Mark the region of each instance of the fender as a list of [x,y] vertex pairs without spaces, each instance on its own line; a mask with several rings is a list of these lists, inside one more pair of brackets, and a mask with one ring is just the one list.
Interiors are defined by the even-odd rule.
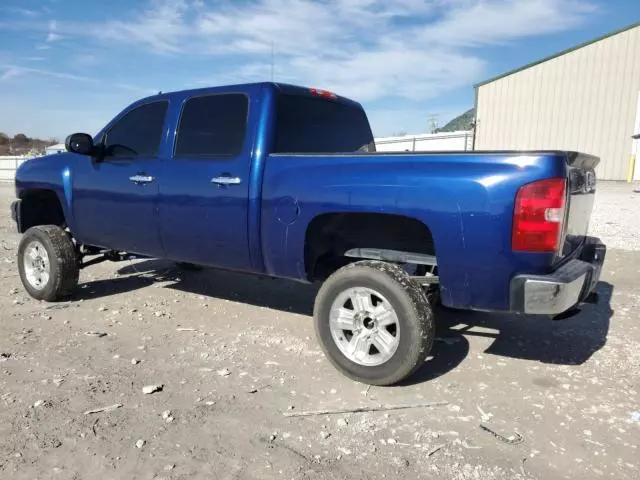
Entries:
[[42,190],[54,192],[61,206],[66,224],[72,232],[76,229],[73,212],[73,172],[74,154],[62,153],[31,159],[25,162],[17,169],[15,182],[16,190],[16,196],[20,199],[24,199],[31,190]]

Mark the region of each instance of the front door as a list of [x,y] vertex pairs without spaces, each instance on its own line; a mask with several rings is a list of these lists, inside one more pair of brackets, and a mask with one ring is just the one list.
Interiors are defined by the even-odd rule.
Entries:
[[238,270],[251,270],[247,228],[250,175],[250,135],[246,132],[249,112],[249,98],[244,93],[224,93],[190,97],[184,101],[176,135],[173,158],[165,163],[160,184],[159,221],[161,238],[167,257],[176,260]]
[[110,126],[101,139],[104,146],[104,155],[97,159],[82,158],[77,161],[72,173],[73,193],[73,213],[75,221],[75,236],[81,243],[122,251],[152,256],[163,255],[158,234],[156,210],[159,190],[157,180],[161,165],[158,156],[168,105],[168,101],[162,100],[135,106],[125,113]]

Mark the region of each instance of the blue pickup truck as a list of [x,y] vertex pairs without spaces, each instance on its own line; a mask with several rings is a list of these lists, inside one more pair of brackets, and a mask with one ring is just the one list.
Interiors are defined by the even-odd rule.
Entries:
[[94,137],[80,132],[67,137],[65,153],[29,160],[18,169],[12,215],[22,236],[18,253],[19,273],[26,291],[37,300],[55,301],[71,296],[78,282],[79,270],[102,260],[121,260],[133,255],[170,259],[183,266],[207,266],[309,282],[322,282],[313,309],[318,340],[331,362],[348,377],[371,384],[390,385],[405,379],[424,363],[434,340],[434,307],[558,316],[587,300],[597,283],[606,249],[599,240],[586,236],[596,188],[596,157],[569,151],[376,153],[372,133],[362,106],[328,91],[271,83],[262,83],[163,93],[132,103]]

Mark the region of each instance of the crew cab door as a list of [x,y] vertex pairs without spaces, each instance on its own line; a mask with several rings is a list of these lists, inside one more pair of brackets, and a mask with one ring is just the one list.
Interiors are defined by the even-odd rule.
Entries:
[[160,166],[159,153],[165,127],[165,121],[168,105],[166,99],[133,106],[114,121],[98,139],[104,145],[104,155],[99,158],[79,158],[72,172],[73,198],[73,212],[76,224],[74,235],[84,244],[103,247],[115,250],[154,256],[162,254],[157,227],[156,203],[158,198],[158,175]]
[[165,164],[160,187],[159,217],[160,234],[167,257],[175,260],[239,270],[251,270],[248,240],[248,196],[250,180],[251,134],[247,132],[249,114],[249,97],[243,93],[216,93],[185,98],[179,117],[176,130],[173,158]]

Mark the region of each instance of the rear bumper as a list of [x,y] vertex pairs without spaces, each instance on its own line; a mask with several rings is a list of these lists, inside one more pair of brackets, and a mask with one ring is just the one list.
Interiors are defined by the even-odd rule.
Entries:
[[597,238],[589,237],[583,246],[579,256],[569,261],[554,272],[548,275],[518,275],[511,280],[510,289],[510,301],[511,311],[525,314],[558,315],[569,310],[585,300],[594,289],[599,280],[606,253],[606,246]]

